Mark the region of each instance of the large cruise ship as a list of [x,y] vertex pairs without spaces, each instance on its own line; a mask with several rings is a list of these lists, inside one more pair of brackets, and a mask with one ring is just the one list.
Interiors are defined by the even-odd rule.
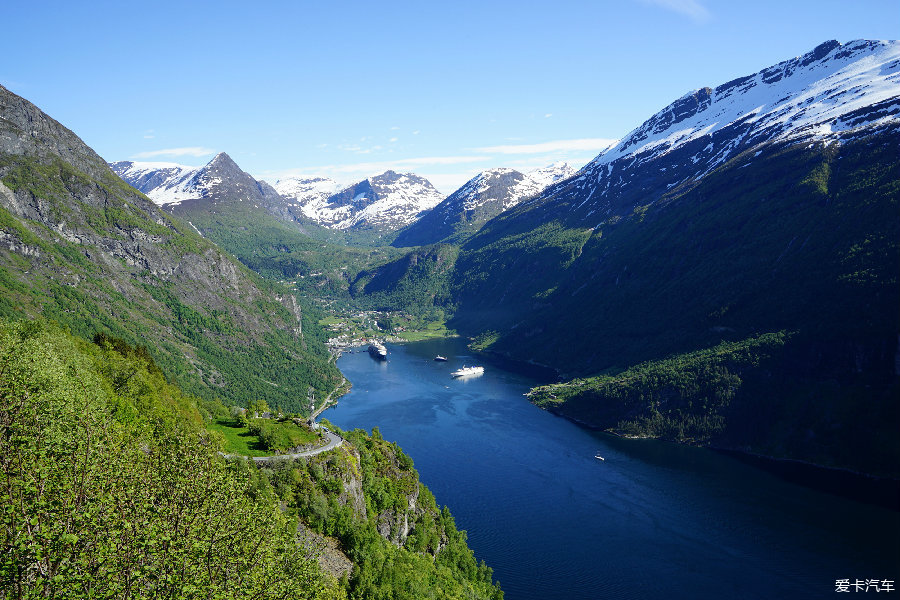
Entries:
[[372,357],[378,359],[382,360],[386,360],[387,354],[387,350],[385,346],[376,341],[368,346],[368,351]]
[[465,366],[462,368],[452,372],[450,376],[457,377],[463,377],[467,376],[480,375],[484,373],[484,367],[480,366],[476,366],[470,367]]

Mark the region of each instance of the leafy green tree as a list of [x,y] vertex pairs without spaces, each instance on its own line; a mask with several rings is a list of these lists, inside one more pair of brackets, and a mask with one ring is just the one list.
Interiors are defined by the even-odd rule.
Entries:
[[279,509],[272,488],[253,466],[223,461],[214,442],[199,425],[201,418],[194,401],[167,383],[149,359],[134,348],[104,339],[98,346],[81,341],[44,322],[0,322],[0,597],[126,598],[131,597],[210,598],[340,598],[341,592],[321,574],[314,558],[296,540],[294,523]]

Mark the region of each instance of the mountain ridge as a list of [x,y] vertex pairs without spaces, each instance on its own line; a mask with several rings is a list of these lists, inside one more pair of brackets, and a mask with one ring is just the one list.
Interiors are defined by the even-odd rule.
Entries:
[[566,210],[565,222],[580,226],[600,226],[607,217],[629,213],[635,206],[646,205],[689,186],[725,162],[760,143],[782,141],[796,144],[804,140],[840,140],[854,136],[862,129],[878,128],[896,120],[900,107],[900,42],[859,40],[843,44],[833,41],[823,43],[806,54],[712,88],[692,91],[662,109],[610,148],[597,156],[568,181],[551,186],[528,203],[535,206],[551,201],[544,214]]
[[[322,398],[341,381],[305,309],[290,293],[262,280],[209,241],[163,211],[147,197],[125,183],[80,138],[26,100],[0,87],[0,285],[4,291],[0,301],[0,314],[18,318],[42,314],[64,324],[87,338],[102,330],[131,343],[153,343],[154,357],[186,391],[206,397],[217,395],[236,401],[250,390],[287,408],[294,405],[299,394],[291,388],[313,386]],[[258,362],[264,354],[270,354],[266,365]],[[246,377],[250,364],[255,375]]]
[[483,171],[472,178],[416,221],[400,232],[392,245],[399,247],[458,241],[472,233],[491,218],[529,197],[536,195],[553,183],[572,176],[576,171],[566,163],[555,163],[548,166],[523,173],[511,168],[496,168]]

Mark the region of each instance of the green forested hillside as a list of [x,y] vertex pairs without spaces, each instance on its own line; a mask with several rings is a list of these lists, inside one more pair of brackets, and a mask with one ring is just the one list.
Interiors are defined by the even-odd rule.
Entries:
[[793,354],[803,347],[788,334],[780,332],[756,336],[736,342],[723,342],[714,347],[639,364],[621,372],[535,388],[529,395],[536,405],[590,426],[630,437],[653,437],[681,442],[705,445],[775,458],[792,459],[884,477],[900,478],[900,448],[893,427],[900,421],[899,386],[883,376],[868,374],[852,378],[836,373],[831,377],[804,372]]
[[[900,423],[896,408],[900,388],[896,367],[900,314],[900,148],[896,129],[842,144],[773,146],[740,155],[691,186],[620,215],[611,215],[597,228],[576,229],[561,222],[534,220],[553,211],[519,206],[489,223],[460,249],[452,295],[459,307],[449,325],[469,334],[485,332],[486,350],[550,365],[571,376],[607,373],[612,377],[569,385],[554,398],[540,393],[541,403],[591,426],[700,442],[897,477],[898,443],[892,433]],[[712,358],[725,341],[753,348],[758,335],[778,331],[789,333],[780,349],[767,354],[767,360],[725,370]],[[723,404],[719,386],[675,387],[654,375],[660,368],[696,377],[706,372],[715,382],[742,380]]]
[[352,284],[351,292],[358,303],[363,306],[380,310],[401,310],[410,315],[435,321],[444,321],[445,310],[452,310],[452,301],[450,293],[450,283],[458,252],[457,246],[440,244],[410,250],[395,260],[360,271]]
[[[345,434],[349,444],[307,460],[283,461],[261,470],[245,459],[225,461],[221,438],[204,430],[204,421],[214,416],[214,401],[201,405],[168,382],[147,351],[101,334],[93,344],[44,321],[0,321],[0,598],[64,598],[303,598],[503,598],[489,568],[476,561],[446,508],[439,510],[432,494],[421,484],[409,458],[379,435],[356,431]],[[337,538],[354,565],[341,581],[320,571],[316,556],[319,551],[297,528],[298,517],[307,527]]]
[[312,297],[324,297],[346,301],[350,285],[360,270],[393,259],[402,252],[389,247],[367,248],[340,245],[312,237],[299,229],[296,225],[282,221],[263,210],[235,200],[223,206],[212,206],[181,215],[201,231],[203,235],[231,253],[252,270],[269,279],[294,281],[302,294]]
[[376,428],[370,436],[361,430],[340,433],[349,443],[330,453],[267,468],[268,476],[290,513],[299,515],[314,531],[337,538],[354,565],[354,571],[342,581],[351,598],[396,599],[442,598],[501,599],[504,594],[492,580],[492,570],[474,557],[467,545],[465,531],[458,531],[449,509],[439,507],[430,491],[420,483],[412,461],[397,446],[383,439]]
[[0,321],[0,594],[3,598],[160,598],[343,598],[336,582],[321,574],[310,551],[296,544],[294,523],[278,508],[274,493],[253,467],[223,461],[216,440],[205,433],[195,401],[170,384],[146,354],[123,345],[93,345],[42,321]]
[[597,229],[571,229],[560,224],[532,222],[526,206],[491,222],[461,249],[454,290],[460,303],[455,324],[465,331],[496,329],[502,333],[492,349],[550,364],[566,372],[583,374],[716,344],[721,339],[740,339],[757,332],[795,329],[812,332],[824,339],[896,338],[900,264],[898,206],[900,171],[895,133],[830,148],[784,147],[755,157],[749,152],[705,177],[695,188],[609,218]]

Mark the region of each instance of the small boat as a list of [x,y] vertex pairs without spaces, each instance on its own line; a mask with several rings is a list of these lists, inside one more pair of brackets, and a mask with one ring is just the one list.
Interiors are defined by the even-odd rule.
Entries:
[[434,361],[442,362],[446,362],[448,359],[445,357],[440,355],[436,355],[438,356],[435,356]]
[[598,454],[593,457],[599,460],[604,461],[606,459]]
[[451,377],[464,377],[469,376],[480,375],[484,373],[484,367],[476,366],[470,367],[465,366],[458,370],[451,373]]

